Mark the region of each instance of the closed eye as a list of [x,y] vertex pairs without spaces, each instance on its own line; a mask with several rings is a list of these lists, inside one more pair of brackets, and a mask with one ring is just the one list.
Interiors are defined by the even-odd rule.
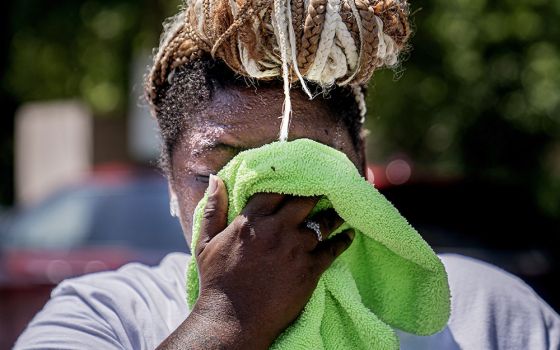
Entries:
[[209,183],[209,175],[203,175],[197,174],[199,175],[195,175],[195,180],[196,182]]

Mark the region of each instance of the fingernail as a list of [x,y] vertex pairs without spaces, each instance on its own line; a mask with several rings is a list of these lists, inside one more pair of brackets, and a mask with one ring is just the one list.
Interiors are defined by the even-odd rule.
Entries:
[[209,185],[207,191],[208,195],[214,195],[218,187],[217,176],[210,174],[209,181]]
[[355,231],[353,230],[349,230],[348,233],[347,233],[350,239],[353,240],[355,236]]

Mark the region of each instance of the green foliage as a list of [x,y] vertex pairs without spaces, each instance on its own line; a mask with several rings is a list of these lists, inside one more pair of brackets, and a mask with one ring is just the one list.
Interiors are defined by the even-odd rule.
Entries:
[[13,38],[12,43],[9,74],[7,78],[10,89],[22,100],[52,99],[78,97],[86,101],[98,115],[123,115],[127,105],[130,64],[132,57],[140,52],[149,50],[157,41],[163,18],[176,11],[179,2],[146,0],[118,0],[58,1],[55,6],[49,2],[33,0],[15,2],[12,18]]
[[556,0],[430,0],[412,5],[418,9],[414,17],[415,33],[411,41],[412,47],[402,65],[404,70],[384,71],[377,74],[371,87],[369,99],[370,115],[368,126],[372,133],[371,153],[376,160],[384,159],[396,152],[404,152],[419,164],[444,171],[491,181],[505,181],[531,188],[543,207],[556,214],[560,211],[560,151],[558,145],[560,141],[560,22],[560,1]]

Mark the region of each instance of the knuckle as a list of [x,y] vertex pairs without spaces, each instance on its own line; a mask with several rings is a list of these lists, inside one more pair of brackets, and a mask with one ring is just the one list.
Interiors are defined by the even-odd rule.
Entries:
[[216,201],[211,201],[209,200],[206,206],[202,216],[203,216],[203,219],[211,219],[215,217],[218,213],[218,211],[219,209]]
[[313,197],[299,197],[299,198],[302,202],[304,204],[308,206],[313,206],[317,203],[318,199],[319,198]]
[[255,227],[254,222],[250,220],[251,219],[246,216],[239,216],[234,220],[235,224],[236,230],[237,231],[239,236],[243,238],[244,237],[250,237],[255,236]]
[[260,209],[256,209],[254,210],[248,211],[244,213],[244,217],[245,215],[249,220],[253,221],[257,221],[262,219],[262,218],[267,216],[269,214],[264,210]]
[[198,257],[202,254],[203,250],[203,245],[199,243],[199,244],[196,245],[195,250],[195,256]]
[[251,214],[249,215],[241,215],[234,219],[236,230],[240,238],[245,239],[251,239],[258,243],[262,249],[269,251],[277,249],[282,243],[282,234],[281,234],[283,227],[281,223],[272,217],[265,217],[258,215]]

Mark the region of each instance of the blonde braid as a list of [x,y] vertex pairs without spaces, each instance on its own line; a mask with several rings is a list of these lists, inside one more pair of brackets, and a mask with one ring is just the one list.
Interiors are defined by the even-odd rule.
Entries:
[[207,54],[224,61],[235,73],[258,79],[283,78],[285,96],[280,137],[287,140],[291,111],[290,90],[292,82],[299,80],[304,91],[312,98],[306,82],[312,82],[325,89],[335,85],[341,86],[350,85],[356,97],[361,116],[365,118],[365,104],[361,86],[367,83],[376,69],[393,66],[398,62],[398,56],[405,46],[410,33],[408,20],[409,8],[405,0],[188,0],[182,12],[167,23],[146,85],[148,99],[154,107],[159,89],[167,83],[168,77],[177,67],[196,60]]
[[301,73],[305,75],[313,63],[317,50],[318,44],[323,28],[324,20],[326,9],[327,0],[310,0],[307,9],[307,16],[304,23],[304,29],[302,39],[301,48],[298,55],[298,65]]
[[235,20],[231,26],[222,34],[214,44],[211,50],[211,55],[214,57],[217,49],[223,44],[225,40],[229,39],[231,35],[233,35],[245,22],[253,13],[253,8],[251,8],[252,2],[251,0],[247,0],[242,6],[239,11]]

